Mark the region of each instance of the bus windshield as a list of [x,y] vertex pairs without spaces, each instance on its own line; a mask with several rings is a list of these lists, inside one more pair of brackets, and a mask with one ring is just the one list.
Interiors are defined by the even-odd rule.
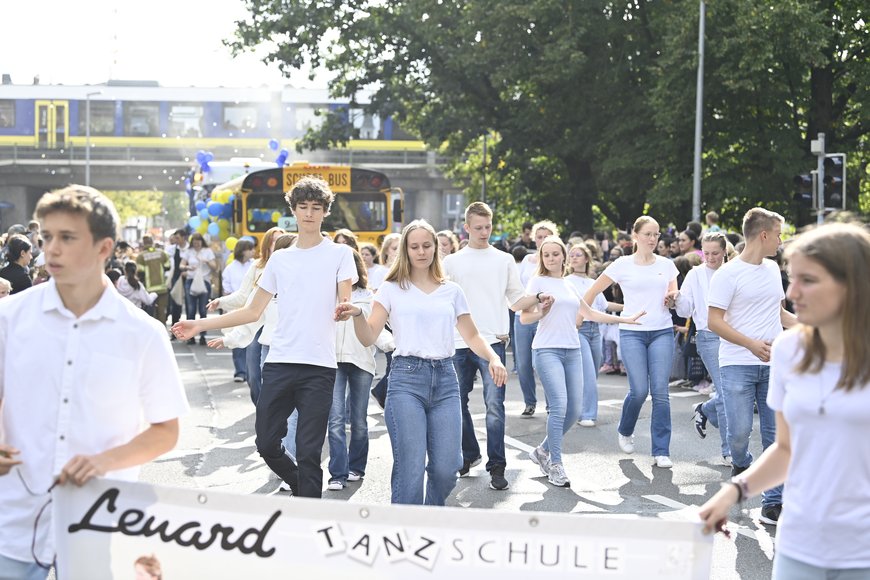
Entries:
[[[347,228],[353,231],[382,231],[388,228],[388,204],[386,194],[378,192],[347,194],[338,193],[330,211],[323,224],[323,230],[334,231],[341,228]],[[270,193],[254,193],[247,195],[247,229],[252,232],[264,232],[273,227],[280,227],[286,231],[296,232],[296,224],[283,195]]]

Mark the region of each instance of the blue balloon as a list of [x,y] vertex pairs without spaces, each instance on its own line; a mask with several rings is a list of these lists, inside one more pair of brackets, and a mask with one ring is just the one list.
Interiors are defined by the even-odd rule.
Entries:
[[206,207],[206,203],[204,201],[200,200],[196,202],[195,207],[197,211],[200,211]]
[[201,165],[205,160],[206,151],[202,150],[198,150],[196,154],[196,158],[197,162]]
[[209,151],[205,153],[205,161],[206,163],[211,162],[215,158],[213,153]]
[[290,152],[286,149],[282,149],[276,158],[275,163],[280,166],[283,166],[286,162]]
[[275,139],[270,139],[268,143],[269,148],[273,151],[277,151],[279,146],[279,141]]
[[209,220],[209,216],[208,209],[204,208],[198,212],[198,215],[202,220],[207,221]]
[[209,173],[211,169],[207,161],[205,161],[201,163],[201,171],[204,173]]
[[208,212],[210,216],[218,217],[222,213],[223,209],[223,204],[216,202],[212,202],[208,204]]
[[232,218],[233,214],[233,208],[231,204],[227,203],[228,204],[223,204],[222,210],[220,216],[220,217],[228,220]]
[[228,200],[229,203],[233,203],[234,202],[236,198],[235,194],[231,194]]
[[220,230],[219,225],[215,222],[213,222],[208,225],[207,229],[207,233],[212,236],[216,236],[219,234]]
[[191,228],[196,229],[199,227],[202,221],[200,217],[198,216],[193,216],[189,219],[188,224],[189,224]]

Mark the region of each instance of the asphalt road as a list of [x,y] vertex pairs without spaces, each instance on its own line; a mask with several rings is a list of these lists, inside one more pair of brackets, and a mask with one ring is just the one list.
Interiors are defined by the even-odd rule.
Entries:
[[[671,389],[672,436],[671,447],[674,469],[655,469],[650,453],[650,402],[645,405],[635,433],[636,453],[624,455],[616,444],[616,427],[628,380],[623,376],[599,376],[599,423],[593,428],[574,427],[565,437],[562,459],[572,483],[571,489],[553,488],[528,457],[528,452],[544,438],[546,421],[540,384],[538,413],[531,419],[519,416],[524,407],[516,375],[511,375],[507,384],[506,411],[507,478],[510,483],[509,491],[490,490],[488,475],[482,463],[459,481],[449,505],[500,510],[562,512],[581,514],[634,514],[641,517],[690,518],[693,510],[711,496],[730,475],[730,469],[721,464],[718,432],[711,427],[704,441],[695,434],[691,419],[691,407],[706,397],[690,390]],[[177,342],[172,343],[191,405],[191,413],[183,420],[181,436],[177,449],[142,469],[143,480],[169,486],[209,489],[242,494],[273,493],[280,483],[262,461],[254,448],[254,410],[246,383],[234,383],[230,353]],[[755,498],[744,513],[733,512],[732,521],[740,526],[733,539],[716,537],[711,578],[770,578],[775,528],[759,523],[760,502]],[[390,445],[380,408],[371,398],[369,408],[370,451],[365,479],[340,491],[324,491],[325,499],[358,503],[389,504]],[[481,446],[485,453],[485,427],[482,394],[478,389],[471,396],[471,408]],[[754,455],[761,453],[756,422],[752,447]],[[326,473],[327,450],[324,446],[324,468]]]

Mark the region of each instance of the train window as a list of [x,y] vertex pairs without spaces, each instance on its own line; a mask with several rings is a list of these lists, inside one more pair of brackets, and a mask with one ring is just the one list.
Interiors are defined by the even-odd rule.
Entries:
[[159,129],[159,104],[150,102],[124,102],[124,128],[126,136],[157,136]]
[[381,133],[381,121],[379,116],[367,113],[362,109],[354,108],[349,110],[350,119],[358,135],[359,139],[373,140],[379,138]]
[[256,129],[258,126],[258,111],[256,106],[252,104],[225,104],[223,110],[223,121],[224,129],[230,131],[237,131],[244,132]]
[[321,108],[324,112],[329,108],[325,105],[321,107],[316,105],[298,105],[295,109],[295,128],[297,132],[303,133],[311,129],[317,129],[323,123],[324,117],[318,113]]
[[10,128],[15,126],[15,100],[0,100],[0,128]]
[[[92,100],[90,104],[90,131],[91,135],[102,136],[110,136],[115,134],[115,103],[112,101],[94,101]],[[87,105],[86,101],[79,101],[79,135],[86,135],[86,131]]]
[[172,137],[197,138],[202,136],[204,123],[204,109],[202,105],[174,103],[170,106],[168,134]]

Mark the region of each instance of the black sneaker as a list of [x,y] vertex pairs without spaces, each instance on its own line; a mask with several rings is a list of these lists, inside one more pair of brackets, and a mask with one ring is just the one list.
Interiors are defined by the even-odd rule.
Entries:
[[700,438],[704,439],[706,437],[707,423],[708,419],[701,408],[703,403],[699,403],[693,407],[694,413],[693,418],[695,429]]
[[735,477],[746,471],[749,467],[750,466],[743,467],[739,467],[735,465],[732,464],[732,468],[731,475],[733,477]]
[[491,475],[490,488],[494,490],[504,490],[508,489],[509,485],[508,481],[504,477],[505,466],[501,465],[496,465],[491,469],[490,474]]
[[759,520],[763,523],[776,526],[780,517],[782,510],[782,504],[774,504],[767,506],[763,506]]
[[524,410],[521,414],[521,416],[528,417],[530,417],[534,415],[536,409],[534,405],[526,405],[525,409]]
[[385,409],[385,401],[386,395],[384,392],[382,397],[381,392],[377,389],[377,385],[376,387],[372,388],[370,392],[372,396],[376,401],[380,408],[383,410]]
[[187,344],[190,345],[194,345],[196,344],[196,340],[195,338],[191,338],[187,340]]
[[207,345],[207,341],[205,337],[203,336],[202,335],[199,339],[199,343],[201,346],[205,346]]
[[464,460],[462,468],[458,472],[460,477],[464,477],[468,475],[470,468],[478,465],[482,462],[482,457],[478,456],[475,460]]

